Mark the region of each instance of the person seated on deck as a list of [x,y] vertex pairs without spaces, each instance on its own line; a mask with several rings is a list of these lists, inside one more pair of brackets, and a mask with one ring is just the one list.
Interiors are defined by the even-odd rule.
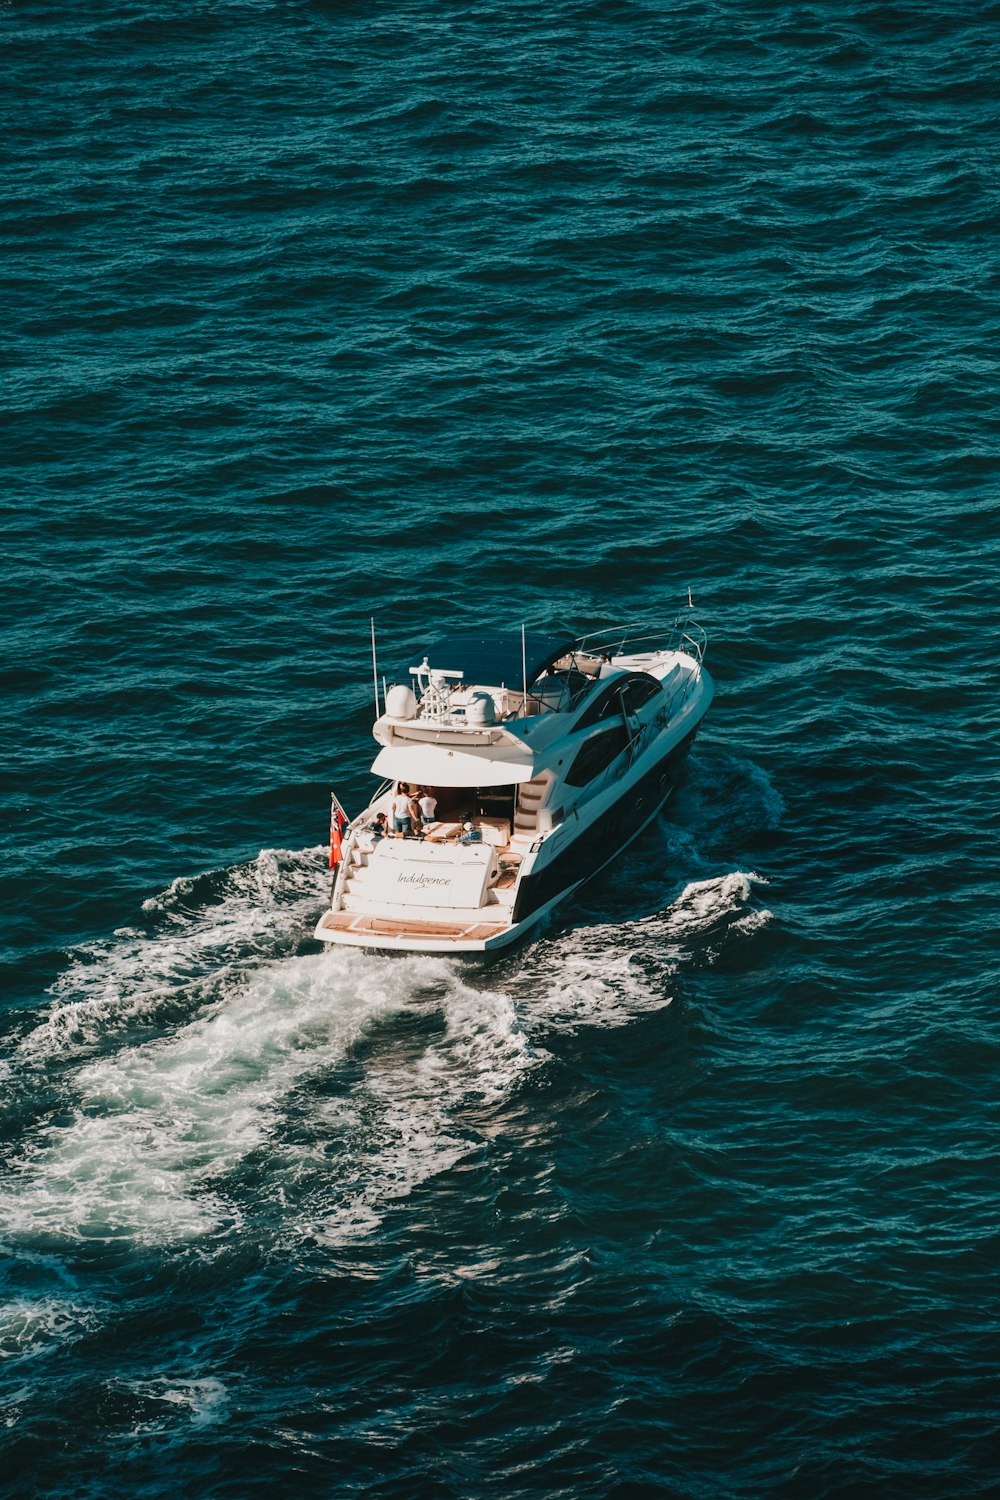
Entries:
[[372,823],[370,824],[369,831],[374,842],[389,835],[388,819],[385,812],[379,812]]
[[483,838],[481,830],[475,827],[471,821],[466,821],[463,826],[463,831],[458,840],[460,844],[469,845],[483,842]]

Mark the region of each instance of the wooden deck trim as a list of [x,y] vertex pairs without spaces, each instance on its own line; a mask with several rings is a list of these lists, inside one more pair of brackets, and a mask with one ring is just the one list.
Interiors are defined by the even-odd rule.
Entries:
[[400,920],[345,911],[336,912],[328,911],[322,921],[322,927],[331,931],[342,930],[391,937],[429,938],[438,937],[479,940],[496,934],[511,925],[506,918],[497,922],[484,921],[479,916],[467,923],[438,923],[413,920]]

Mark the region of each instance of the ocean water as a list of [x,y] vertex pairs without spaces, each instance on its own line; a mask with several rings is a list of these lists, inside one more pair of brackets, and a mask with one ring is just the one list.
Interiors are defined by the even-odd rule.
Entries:
[[[0,1105],[0,1488],[9,1498],[300,1497],[968,1497],[1000,1493],[996,660],[998,651],[998,5],[757,0],[553,0],[545,6],[303,0],[1,1],[3,561]],[[719,693],[665,817],[533,943],[493,966],[320,951],[310,934],[324,899],[328,789],[360,808],[372,759],[369,618],[387,674],[445,629],[671,618],[692,588]]]

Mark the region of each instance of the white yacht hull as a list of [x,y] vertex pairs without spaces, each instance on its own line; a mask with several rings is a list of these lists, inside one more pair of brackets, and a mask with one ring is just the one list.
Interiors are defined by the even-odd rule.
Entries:
[[583,885],[607,869],[657,817],[670,796],[711,695],[707,694],[653,743],[603,795],[576,809],[526,856],[511,908],[506,912],[487,906],[470,911],[442,908],[418,908],[407,914],[389,909],[327,911],[316,927],[315,937],[325,943],[369,948],[374,950],[466,955],[495,953],[509,948],[534,934]]
[[[538,633],[466,635],[439,642],[408,670],[417,691],[396,683],[372,731],[381,748],[371,771],[389,778],[367,811],[347,827],[341,852],[341,813],[336,801],[330,858],[340,861],[328,909],[314,932],[321,942],[388,951],[473,955],[500,952],[530,936],[587,881],[608,868],[657,816],[671,792],[715,689],[703,667],[704,631],[683,618],[665,632],[627,627],[575,639]],[[418,796],[430,797],[420,838],[407,837]]]
[[[608,868],[655,820],[668,800],[673,788],[672,782],[642,823],[609,853],[595,869],[569,884],[521,920],[512,920],[504,926],[490,931],[490,924],[474,919],[465,923],[456,912],[454,921],[427,921],[423,935],[413,924],[386,917],[359,913],[348,923],[334,925],[328,920],[338,915],[328,911],[317,925],[314,936],[324,943],[362,947],[378,952],[418,952],[466,956],[499,953],[527,940],[543,926],[567,900]],[[573,854],[575,845],[569,844],[564,851],[567,857]]]

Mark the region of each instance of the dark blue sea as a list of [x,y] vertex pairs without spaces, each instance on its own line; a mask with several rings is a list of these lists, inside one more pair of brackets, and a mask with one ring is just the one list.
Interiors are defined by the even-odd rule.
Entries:
[[[172,0],[0,0],[2,482],[2,994],[0,1024],[0,1488],[6,1500],[334,1500],[578,1500],[949,1500],[1000,1494],[1000,799],[997,794],[1000,531],[1000,5],[987,0],[509,0]],[[329,789],[357,812],[372,782],[370,618],[387,677],[447,630],[670,620],[692,590],[718,694],[664,818],[525,948],[493,965],[319,948],[310,935],[325,900]]]

